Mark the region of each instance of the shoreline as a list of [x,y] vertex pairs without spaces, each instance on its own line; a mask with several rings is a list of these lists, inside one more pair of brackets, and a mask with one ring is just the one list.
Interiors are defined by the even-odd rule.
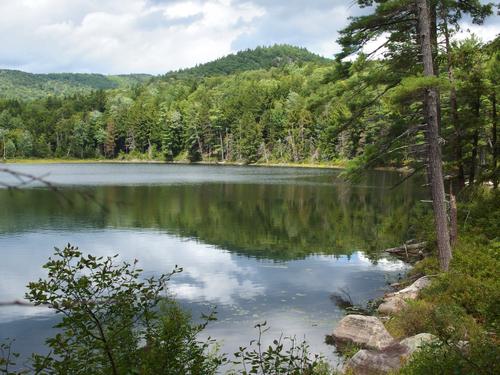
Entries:
[[[223,162],[215,161],[205,161],[191,162],[187,160],[170,161],[154,160],[132,159],[127,160],[117,159],[9,159],[4,161],[0,161],[0,165],[19,164],[84,164],[88,163],[103,164],[154,164],[177,165],[195,165],[218,166],[246,166],[261,167],[296,168],[329,169],[344,170],[347,168],[348,160],[329,163],[316,163],[274,162],[261,162],[253,163],[233,162],[227,161]],[[405,167],[388,167],[380,167],[370,168],[370,170],[383,171],[389,171],[407,174],[412,172],[412,169]]]

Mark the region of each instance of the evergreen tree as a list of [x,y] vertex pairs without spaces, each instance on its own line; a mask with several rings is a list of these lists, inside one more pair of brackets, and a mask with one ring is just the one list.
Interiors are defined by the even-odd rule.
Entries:
[[237,142],[237,149],[238,159],[249,163],[256,162],[259,158],[259,148],[262,142],[262,136],[260,126],[256,123],[255,119],[251,113],[247,112],[243,114],[243,115],[238,125]]
[[181,140],[183,126],[182,121],[182,117],[180,112],[176,110],[172,110],[167,112],[161,117],[162,125],[162,152],[166,159],[166,160],[171,161],[179,154],[182,148],[182,138]]

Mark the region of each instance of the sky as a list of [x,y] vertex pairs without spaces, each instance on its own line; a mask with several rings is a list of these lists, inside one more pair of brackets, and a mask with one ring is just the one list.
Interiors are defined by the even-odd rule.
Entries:
[[[92,72],[108,74],[133,73],[161,74],[171,70],[194,66],[243,49],[282,43],[300,46],[327,57],[331,57],[340,50],[336,42],[338,30],[348,25],[348,18],[362,13],[353,0],[0,0],[0,68],[20,70],[37,73],[60,72]],[[500,17],[494,15],[483,26],[471,25],[465,20],[463,30],[469,29],[485,40],[492,40],[500,31]]]

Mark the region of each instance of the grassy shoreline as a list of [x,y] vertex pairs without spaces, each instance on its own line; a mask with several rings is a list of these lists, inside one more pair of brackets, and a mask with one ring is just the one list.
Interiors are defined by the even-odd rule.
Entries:
[[[267,162],[246,163],[240,162],[226,162],[204,160],[196,162],[191,162],[188,160],[177,160],[173,161],[134,159],[75,159],[53,158],[44,158],[40,159],[9,159],[5,161],[0,161],[0,165],[3,164],[82,164],[91,163],[114,164],[152,164],[195,165],[220,166],[247,166],[270,167],[305,168],[328,169],[347,169],[349,162],[348,160],[341,160],[333,162],[277,162],[279,161]],[[376,167],[372,170],[385,171],[396,171],[402,173],[409,173],[413,171],[405,167]]]
[[121,164],[179,164],[206,165],[251,166],[285,167],[321,168],[344,169],[347,165],[347,161],[336,162],[334,163],[305,163],[283,162],[260,162],[247,164],[242,162],[225,162],[205,160],[196,162],[191,162],[188,160],[181,160],[169,161],[150,159],[81,159],[49,158],[44,158],[40,159],[9,159],[3,162],[6,164],[72,164],[98,163]]

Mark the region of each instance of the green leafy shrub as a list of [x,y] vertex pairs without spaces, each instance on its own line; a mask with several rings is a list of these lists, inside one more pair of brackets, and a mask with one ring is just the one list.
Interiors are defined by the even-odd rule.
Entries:
[[491,242],[484,244],[473,237],[468,236],[461,239],[454,252],[454,257],[451,263],[450,271],[444,274],[440,274],[424,292],[422,297],[429,301],[458,305],[467,313],[488,327],[498,329],[499,325],[499,320],[498,312],[500,308],[500,281],[497,275],[500,264],[500,248],[496,242]]
[[412,355],[411,359],[403,368],[400,372],[401,375],[453,375],[457,374],[478,375],[483,375],[496,374],[500,373],[500,350],[498,344],[491,340],[483,336],[470,342],[467,346],[456,342],[435,342],[425,346]]
[[19,358],[19,354],[13,351],[13,342],[16,340],[6,339],[0,343],[0,374],[7,375],[16,375],[17,373],[11,370],[14,365],[15,367],[17,358]]
[[459,224],[459,231],[475,237],[484,241],[493,240],[499,241],[500,235],[498,230],[500,223],[500,191],[497,189],[493,189],[482,187],[475,187],[477,188],[465,190],[463,198],[458,206]]
[[[422,291],[420,300],[409,304],[407,308],[388,322],[387,326],[390,331],[400,337],[422,332],[430,332],[439,337],[439,341],[427,346],[412,356],[412,360],[402,369],[401,374],[488,374],[499,373],[500,348],[498,344],[500,300],[500,281],[498,277],[498,270],[500,266],[500,249],[498,237],[498,225],[500,221],[500,194],[496,190],[477,188],[467,190],[462,197],[462,201],[459,205],[459,240],[454,249],[449,272],[438,274],[433,280],[430,286]],[[432,258],[420,262],[412,272],[416,273],[436,274],[436,260]]]
[[148,342],[145,348],[140,374],[183,374],[202,375],[215,373],[219,366],[226,362],[225,356],[218,354],[218,347],[214,339],[203,341],[198,338],[199,333],[205,328],[208,322],[215,319],[214,314],[204,317],[204,322],[197,325],[191,324],[191,315],[181,309],[175,301],[169,300],[162,303],[160,310],[160,322],[154,333],[155,339]]
[[240,347],[238,352],[234,353],[235,359],[231,362],[238,367],[230,373],[246,375],[250,374],[269,375],[277,375],[281,374],[294,375],[317,375],[330,374],[331,370],[321,356],[310,353],[308,344],[304,341],[299,341],[294,337],[281,337],[273,341],[267,348],[263,348],[262,339],[263,334],[269,329],[266,325],[266,321],[255,326],[258,330],[258,338],[251,341],[249,347]]
[[426,332],[430,324],[431,316],[434,306],[426,301],[416,300],[418,301],[409,301],[407,307],[393,317],[386,323],[386,327],[393,336],[397,338],[402,338],[414,335],[419,333]]
[[[48,356],[33,355],[33,366],[35,373],[54,374],[177,374],[185,373],[200,374],[213,374],[223,358],[216,355],[207,355],[213,343],[197,341],[197,335],[204,326],[192,326],[189,319],[175,304],[171,303],[165,293],[168,280],[182,269],[176,268],[169,274],[143,279],[142,270],[136,267],[137,262],[116,264],[116,257],[102,257],[86,256],[75,247],[69,245],[62,250],[56,249],[54,256],[43,266],[48,272],[48,278],[39,280],[28,285],[27,299],[36,305],[46,305],[63,316],[56,326],[58,333],[46,341],[51,351]],[[163,301],[163,311],[158,308]],[[214,318],[207,317],[206,322]]]

